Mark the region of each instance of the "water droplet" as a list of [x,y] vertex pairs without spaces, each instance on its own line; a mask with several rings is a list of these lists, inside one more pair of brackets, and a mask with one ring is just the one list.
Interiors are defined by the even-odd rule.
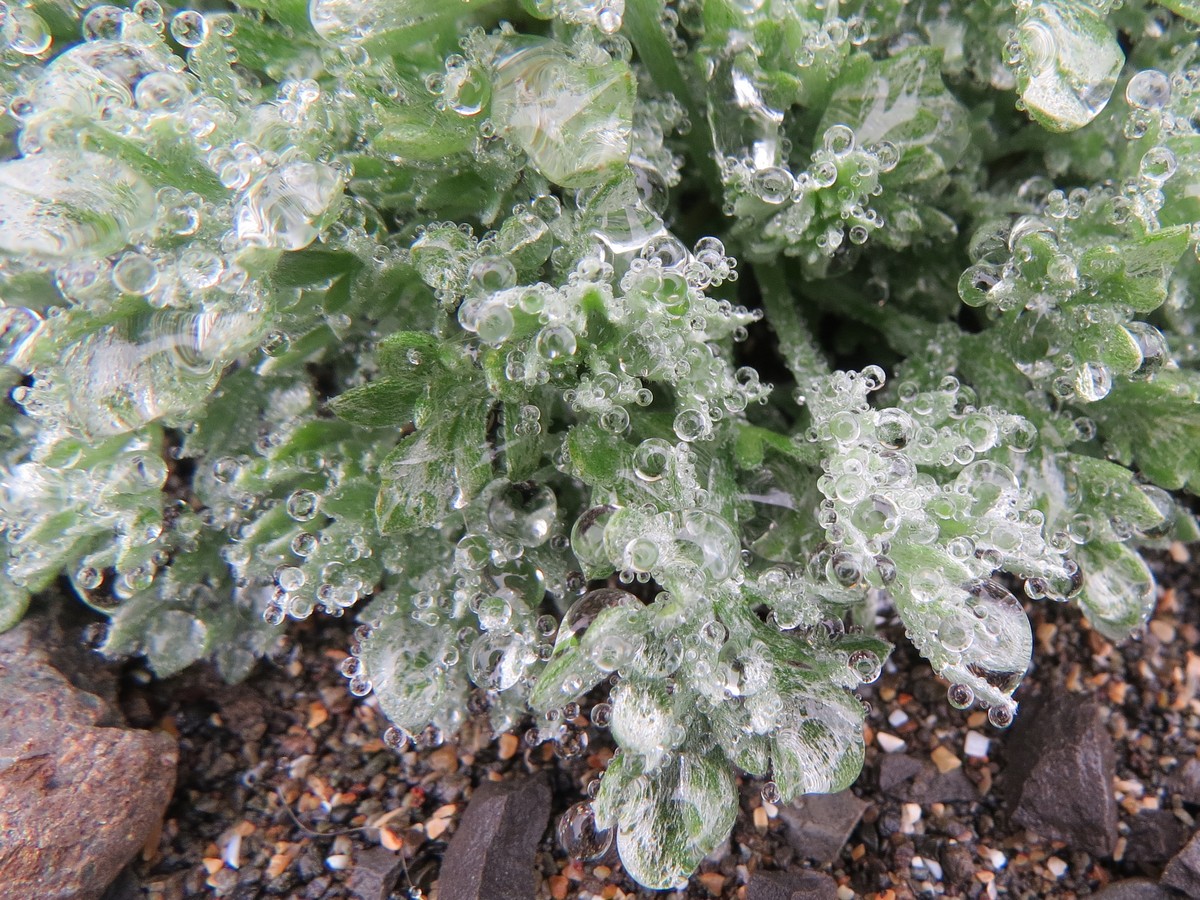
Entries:
[[557,827],[558,844],[569,857],[583,861],[594,861],[604,856],[612,845],[614,835],[612,829],[601,829],[597,826],[593,808],[589,802],[583,801],[572,806],[560,817]]
[[1126,98],[1131,106],[1143,109],[1160,109],[1168,104],[1171,94],[1170,80],[1167,75],[1158,70],[1151,69],[1141,71],[1134,75],[1127,84]]
[[948,690],[948,701],[950,705],[957,709],[967,709],[973,705],[975,698],[974,692],[968,685],[962,684],[951,684]]
[[195,48],[204,43],[208,36],[209,30],[207,19],[202,13],[192,10],[183,10],[176,14],[170,22],[170,32],[173,38],[181,45],[187,48]]
[[320,496],[311,490],[297,490],[291,494],[287,501],[287,511],[289,516],[295,520],[301,522],[311,521],[318,514],[320,507]]
[[630,609],[642,609],[642,604],[632,594],[618,589],[602,588],[587,593],[573,604],[567,611],[560,624],[555,644],[556,649],[570,643],[577,642],[601,613],[608,609],[616,607],[626,607]]
[[863,683],[873,682],[879,678],[882,670],[882,663],[877,654],[868,650],[858,650],[851,653],[848,660],[850,666],[855,672]]
[[776,805],[782,801],[782,793],[777,783],[773,781],[766,781],[761,788],[761,796],[764,802]]
[[1012,724],[1014,717],[1013,712],[1008,706],[994,706],[988,710],[988,720],[994,727],[1001,728],[1007,728]]

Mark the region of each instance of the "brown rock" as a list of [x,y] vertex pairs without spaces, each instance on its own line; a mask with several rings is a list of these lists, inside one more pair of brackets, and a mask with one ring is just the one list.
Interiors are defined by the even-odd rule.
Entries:
[[117,714],[106,701],[75,688],[49,661],[51,657],[28,638],[33,626],[22,624],[0,644],[0,747],[4,748],[0,771],[0,860],[5,900],[92,900],[99,897],[160,824],[174,786],[177,748],[170,735],[106,726]]
[[1045,837],[1062,841],[1072,847],[1102,858],[1111,854],[1117,839],[1117,807],[1112,789],[1115,767],[1112,740],[1104,724],[1100,706],[1093,698],[1082,700],[1061,690],[1051,692],[1024,710],[1004,744],[1009,755],[1005,775],[1008,803],[1013,821]]

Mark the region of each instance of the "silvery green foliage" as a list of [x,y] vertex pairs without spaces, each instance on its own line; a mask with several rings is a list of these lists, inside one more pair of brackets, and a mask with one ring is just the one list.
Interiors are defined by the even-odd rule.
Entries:
[[355,695],[373,693],[392,724],[388,741],[437,742],[478,713],[498,731],[519,728],[568,757],[587,747],[582,710],[619,748],[593,798],[571,809],[559,829],[569,853],[598,856],[615,840],[627,871],[649,888],[678,886],[729,832],[737,811],[737,771],[765,779],[770,800],[846,788],[863,765],[862,706],[853,689],[878,677],[891,647],[873,634],[879,615],[896,615],[959,709],[978,704],[1003,728],[1033,649],[1028,621],[1016,596],[1076,603],[1098,631],[1116,641],[1143,626],[1155,588],[1139,549],[1198,536],[1193,518],[1171,494],[1200,483],[1199,267],[1200,89],[1195,2],[805,3],[780,0],[522,0],[239,0],[227,11],[0,1],[4,160],[0,165],[0,353],[10,394],[0,438],[0,627],[19,621],[32,596],[64,573],[81,599],[109,617],[103,652],[141,655],[162,675],[209,657],[231,678],[244,677],[290,619],[351,613],[361,621],[343,670]]

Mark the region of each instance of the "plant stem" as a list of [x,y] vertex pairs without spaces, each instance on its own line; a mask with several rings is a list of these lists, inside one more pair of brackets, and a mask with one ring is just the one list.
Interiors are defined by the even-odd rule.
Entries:
[[804,389],[814,379],[829,373],[830,367],[820,351],[788,285],[782,267],[778,265],[761,265],[755,267],[754,271],[760,287],[762,298],[768,321],[777,335],[784,360],[799,388]]

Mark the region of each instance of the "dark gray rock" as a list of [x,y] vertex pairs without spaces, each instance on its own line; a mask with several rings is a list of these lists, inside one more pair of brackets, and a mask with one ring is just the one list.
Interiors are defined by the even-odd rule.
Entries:
[[975,801],[979,796],[978,788],[960,768],[944,773],[940,772],[932,762],[901,754],[884,754],[879,761],[879,787],[885,794],[902,801],[923,804],[938,802]]
[[837,900],[837,884],[831,877],[822,873],[810,871],[792,872],[758,872],[752,876],[747,887],[746,900]]
[[1169,862],[1164,871],[1161,880],[1162,884],[1179,891],[1192,898],[1200,897],[1200,831],[1197,831],[1178,854]]
[[1170,791],[1178,796],[1182,801],[1193,804],[1200,804],[1200,759],[1191,758],[1178,766],[1171,776],[1168,782],[1168,787]]
[[1060,840],[1071,847],[1101,857],[1110,856],[1117,839],[1117,808],[1112,789],[1115,767],[1112,741],[1103,721],[1099,704],[1092,698],[1083,699],[1060,690],[1051,692],[1026,707],[1004,744],[1008,755],[1005,779],[1008,806],[1013,821],[1045,838]]
[[855,796],[849,789],[835,794],[809,794],[779,808],[779,816],[787,826],[786,838],[799,855],[820,865],[832,862],[838,855],[869,805]]
[[1130,862],[1153,863],[1162,863],[1173,857],[1188,839],[1188,831],[1181,821],[1169,810],[1148,810],[1142,812],[1131,820],[1126,849],[1123,859]]
[[439,896],[451,900],[533,900],[536,888],[534,876],[536,850],[549,821],[551,793],[546,774],[540,773],[532,778],[502,782],[484,782],[475,791],[444,857],[439,878]]
[[1093,900],[1172,900],[1172,895],[1153,881],[1146,879],[1130,879],[1113,883],[1101,891],[1091,896]]
[[160,825],[174,786],[177,749],[175,740],[165,733],[131,730],[107,724],[119,719],[110,702],[76,688],[51,662],[51,653],[39,645],[37,621],[23,623],[0,640],[0,835],[0,863],[6,900],[96,900]]
[[382,847],[375,847],[355,855],[355,864],[350,876],[349,891],[360,900],[388,900],[400,879],[404,869],[404,863],[399,854]]

